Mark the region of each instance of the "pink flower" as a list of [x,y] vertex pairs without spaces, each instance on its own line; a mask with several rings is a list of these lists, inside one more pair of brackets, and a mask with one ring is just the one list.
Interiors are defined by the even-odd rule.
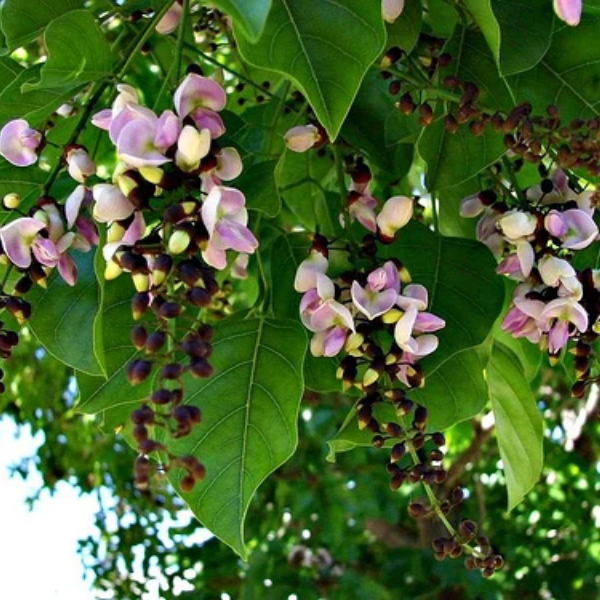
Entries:
[[211,144],[211,136],[208,129],[203,129],[200,131],[191,125],[185,125],[181,131],[177,143],[177,149],[175,157],[175,163],[184,172],[192,172],[199,168],[201,160],[208,154]]
[[178,2],[174,2],[173,4],[158,23],[155,28],[158,33],[164,35],[168,35],[177,29],[182,15],[182,5]]
[[368,230],[374,233],[377,231],[377,218],[374,210],[378,203],[377,200],[368,193],[360,193],[356,191],[352,191],[348,198],[348,208],[350,216],[352,220],[356,219],[364,227]]
[[240,253],[233,262],[231,270],[231,276],[236,279],[246,279],[248,276],[247,269],[249,261],[249,255],[244,253]]
[[24,167],[34,164],[38,157],[36,151],[41,142],[42,137],[41,133],[31,128],[26,120],[22,119],[10,120],[0,131],[0,154],[8,161],[15,166]]
[[582,0],[554,0],[554,10],[558,17],[570,26],[577,26],[580,22],[582,10]]
[[461,200],[459,213],[461,217],[466,218],[471,218],[475,217],[479,215],[484,211],[486,207],[481,201],[479,197],[479,193],[471,196],[466,197]]
[[32,263],[31,250],[32,246],[40,231],[45,228],[45,224],[37,219],[26,217],[22,217],[12,221],[0,228],[0,238],[4,251],[11,262],[16,266],[20,268],[28,268]]
[[89,156],[86,150],[82,147],[75,147],[67,152],[66,159],[69,175],[79,183],[84,183],[86,178],[96,173],[96,166]]
[[[138,95],[136,90],[132,86],[125,84],[118,84],[117,89],[119,93],[113,104],[111,109],[105,109],[100,111],[93,116],[91,120],[92,124],[99,128],[107,131],[110,129],[112,122],[125,107],[130,104],[138,104]],[[115,139],[111,141],[115,144]]]
[[405,0],[382,0],[381,7],[382,5],[382,15],[384,20],[389,23],[394,23],[396,19],[400,16],[404,9],[405,4]]
[[189,73],[178,87],[174,95],[174,103],[177,114],[182,119],[190,115],[199,129],[209,129],[213,138],[217,138],[224,133],[225,129],[221,117],[216,113],[225,107],[226,101],[226,94],[222,87],[213,80],[194,73]]
[[548,337],[549,349],[550,353],[555,354],[566,344],[569,336],[569,324],[571,324],[582,333],[587,330],[588,322],[588,315],[585,309],[576,301],[572,298],[557,298],[546,305],[541,315],[542,318],[553,322],[549,330]]
[[295,126],[286,132],[284,139],[287,148],[295,152],[300,153],[307,151],[320,141],[321,137],[319,130],[315,125],[310,124],[306,125]]
[[203,220],[209,235],[208,245],[203,252],[203,257],[208,264],[218,269],[226,268],[226,250],[231,249],[249,254],[253,254],[259,243],[247,227],[248,215],[245,206],[245,197],[238,189],[221,186],[214,186],[204,201],[201,210]]
[[357,281],[353,282],[351,289],[351,294],[353,302],[357,309],[365,315],[370,321],[387,312],[395,305],[400,289],[400,283],[397,269],[393,262],[387,261],[383,267],[375,270],[370,273],[367,279],[367,284],[364,289]]
[[560,240],[563,248],[578,250],[585,248],[598,238],[598,227],[591,216],[583,210],[577,209],[570,209],[561,213],[553,209],[546,217],[544,223],[545,227],[549,233]]
[[380,213],[377,218],[377,224],[379,228],[381,236],[385,241],[390,242],[392,241],[397,231],[406,225],[412,217],[413,213],[413,200],[405,196],[395,196],[388,199],[384,204]]
[[97,184],[92,189],[94,201],[96,201],[93,210],[94,219],[100,222],[104,222],[119,221],[127,218],[133,214],[135,207],[121,191],[118,187],[110,184]]
[[317,278],[318,274],[326,274],[328,267],[328,259],[318,251],[312,250],[308,258],[301,262],[296,273],[294,285],[295,290],[299,292],[306,292],[317,287]]

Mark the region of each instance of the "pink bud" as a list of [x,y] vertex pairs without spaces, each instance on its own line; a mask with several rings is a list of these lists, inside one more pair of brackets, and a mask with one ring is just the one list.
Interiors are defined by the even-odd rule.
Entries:
[[385,202],[381,211],[376,220],[383,238],[391,241],[395,235],[396,231],[405,226],[411,220],[413,213],[413,200],[405,196],[395,196],[390,198]]
[[311,124],[298,126],[292,128],[285,133],[284,140],[287,148],[295,152],[301,153],[306,151],[313,147],[321,138],[318,128]]
[[163,35],[167,35],[173,32],[179,24],[182,14],[182,5],[175,1],[173,4],[156,26],[156,31]]
[[84,183],[86,178],[92,175],[97,171],[94,163],[89,156],[86,150],[81,147],[77,147],[68,151],[66,158],[69,175],[79,183]]
[[577,26],[580,22],[582,10],[582,0],[554,0],[554,10],[558,17],[570,26]]
[[382,0],[382,11],[383,19],[387,22],[391,24],[400,16],[404,9],[405,5],[405,0]]

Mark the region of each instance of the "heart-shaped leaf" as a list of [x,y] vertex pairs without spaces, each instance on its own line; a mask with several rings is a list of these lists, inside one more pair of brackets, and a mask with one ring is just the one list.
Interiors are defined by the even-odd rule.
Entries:
[[249,62],[257,66],[279,72],[293,80],[310,102],[317,116],[331,138],[335,139],[354,99],[366,71],[384,48],[385,36],[380,4],[361,0],[347,0],[343,3],[332,0],[274,0],[263,34],[257,42],[252,42],[236,27],[236,34],[242,55]]

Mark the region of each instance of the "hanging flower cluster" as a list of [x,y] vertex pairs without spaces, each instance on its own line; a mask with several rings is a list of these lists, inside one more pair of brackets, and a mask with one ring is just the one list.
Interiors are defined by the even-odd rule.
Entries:
[[592,277],[586,277],[571,265],[575,253],[586,248],[599,237],[598,228],[593,218],[595,207],[595,191],[574,192],[564,172],[559,169],[540,184],[527,190],[525,207],[509,208],[505,202],[497,201],[495,193],[488,191],[463,199],[461,206],[461,215],[467,217],[481,216],[477,226],[477,237],[487,245],[501,262],[496,270],[519,283],[514,291],[510,308],[502,323],[502,328],[516,337],[524,337],[556,356],[566,344],[569,338],[577,338],[592,328],[596,328],[598,308],[592,299],[597,293],[598,272],[593,272]]
[[[407,386],[419,385],[416,364],[418,360],[434,352],[438,346],[438,339],[433,333],[443,328],[446,322],[427,311],[428,292],[422,285],[410,283],[408,271],[397,261],[389,260],[380,265],[372,256],[373,268],[367,272],[363,270],[342,274],[334,280],[327,275],[330,266],[328,244],[322,236],[315,236],[309,257],[299,265],[294,284],[296,291],[303,293],[300,305],[300,316],[305,327],[313,333],[310,347],[313,355],[331,357],[345,351],[351,358],[364,360],[369,366],[362,377],[362,384],[368,386],[375,382],[384,371]],[[377,233],[384,243],[392,242],[396,232],[407,224],[413,214],[413,200],[407,197],[399,196],[389,198],[377,215],[375,209],[377,202],[368,192],[368,185],[354,182],[349,195],[349,207],[351,218],[355,218],[370,231]],[[393,345],[388,353],[383,352],[372,339],[372,333],[378,329],[387,330],[393,337]],[[361,207],[353,211],[351,207]]]

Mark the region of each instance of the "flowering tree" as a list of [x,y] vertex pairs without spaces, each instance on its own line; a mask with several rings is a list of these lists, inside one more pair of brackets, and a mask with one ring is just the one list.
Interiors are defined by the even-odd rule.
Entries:
[[75,371],[79,413],[100,415],[105,436],[122,435],[130,446],[136,488],[153,495],[165,476],[204,526],[245,560],[250,556],[244,532],[247,511],[261,484],[293,455],[298,443],[297,423],[302,395],[324,402],[335,392],[338,430],[327,442],[331,462],[345,453],[379,449],[391,494],[414,518],[439,521],[444,530],[427,541],[438,560],[457,558],[487,578],[505,565],[500,551],[461,506],[467,495],[458,472],[443,463],[454,430],[485,412],[496,433],[510,510],[518,506],[541,476],[544,422],[533,391],[548,378],[568,387],[574,401],[582,402],[595,391],[600,308],[596,179],[600,173],[597,52],[598,8],[593,2],[549,2],[406,0],[363,1],[251,0],[101,2],[58,0],[32,12],[22,0],[4,0],[0,12],[5,51],[0,61],[0,170],[2,271],[0,353],[7,361],[16,350],[20,329],[32,333],[45,351]]

